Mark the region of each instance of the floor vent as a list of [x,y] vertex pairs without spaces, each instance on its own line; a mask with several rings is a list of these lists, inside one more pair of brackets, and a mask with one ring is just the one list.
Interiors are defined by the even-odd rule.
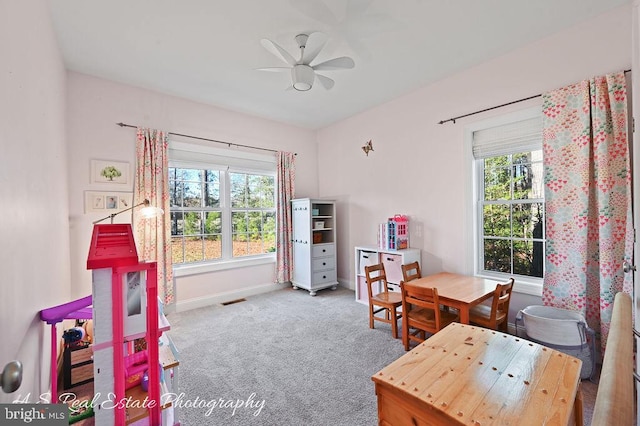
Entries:
[[246,299],[242,298],[240,299],[234,300],[222,303],[220,303],[224,306],[225,306],[237,303],[246,301]]

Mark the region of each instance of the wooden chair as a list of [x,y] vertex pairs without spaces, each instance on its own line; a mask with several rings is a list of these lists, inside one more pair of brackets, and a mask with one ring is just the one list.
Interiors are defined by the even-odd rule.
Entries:
[[[434,334],[454,321],[459,321],[459,316],[458,314],[441,309],[436,288],[427,288],[413,285],[409,282],[401,282],[402,296],[402,337],[405,350],[409,350],[410,341],[423,342],[426,337],[425,332]],[[412,333],[411,329],[416,329]]]
[[403,282],[408,282],[418,278],[422,278],[420,266],[419,262],[415,261],[410,263],[401,265],[403,277]]
[[[402,297],[400,293],[388,291],[386,275],[383,264],[376,264],[365,267],[365,273],[367,284],[369,308],[369,324],[370,328],[374,329],[374,321],[379,321],[391,324],[393,338],[398,338],[398,320],[402,317],[398,310],[402,303]],[[384,316],[376,316],[379,312],[384,312]]]
[[470,309],[469,316],[469,322],[486,328],[508,332],[508,316],[510,299],[515,279],[511,278],[506,284],[498,284],[495,289],[491,306],[485,305],[477,305]]

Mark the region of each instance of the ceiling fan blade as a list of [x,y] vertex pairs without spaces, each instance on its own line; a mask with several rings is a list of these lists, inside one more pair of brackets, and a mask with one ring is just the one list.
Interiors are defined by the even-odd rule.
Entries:
[[322,75],[318,74],[315,74],[317,78],[326,90],[330,90],[334,85],[336,83],[332,79]]
[[268,39],[262,39],[261,42],[265,49],[277,57],[281,59],[285,62],[292,66],[296,64],[296,60],[283,48],[274,42]]
[[306,44],[302,60],[302,64],[309,64],[315,59],[322,49],[327,41],[327,37],[324,33],[320,32],[314,32],[309,35]]
[[335,58],[318,64],[311,67],[316,71],[329,70],[351,69],[355,67],[355,63],[352,58],[348,57],[338,57],[340,58]]
[[266,68],[261,68],[255,69],[260,71],[277,72],[290,72],[291,68],[289,67],[264,67]]

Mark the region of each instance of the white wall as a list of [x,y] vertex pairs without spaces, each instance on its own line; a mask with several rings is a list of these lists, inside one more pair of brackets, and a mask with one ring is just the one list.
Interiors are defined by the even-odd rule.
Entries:
[[[341,281],[353,284],[353,246],[376,243],[376,224],[397,213],[410,215],[411,246],[422,249],[423,272],[427,274],[443,271],[470,273],[473,265],[466,260],[466,251],[472,242],[471,230],[466,219],[471,200],[466,196],[469,167],[463,156],[463,135],[465,124],[541,104],[541,98],[441,125],[439,121],[538,94],[593,76],[631,68],[631,27],[630,4],[613,10],[590,21],[443,80],[319,131],[318,142],[320,196],[339,199],[338,210],[341,214],[339,223],[338,272]],[[360,147],[370,138],[373,142],[374,150],[367,158]],[[514,304],[540,302],[539,298],[521,297],[520,301],[514,299]]]
[[0,212],[0,264],[2,268],[2,281],[0,288],[0,372],[9,360],[18,359],[24,364],[24,376],[21,388],[14,394],[0,393],[0,404],[12,401],[20,394],[24,397],[29,393],[31,403],[49,389],[49,329],[39,320],[39,310],[69,301],[69,245],[67,195],[67,167],[65,141],[65,72],[44,0],[19,1],[13,0],[0,0],[0,190],[1,205]]
[[[125,189],[112,185],[90,183],[90,159],[127,161],[134,170],[136,129],[119,127],[115,123],[119,122],[212,139],[278,150],[296,152],[296,196],[318,196],[315,132],[278,123],[170,96],[77,73],[71,71],[68,75],[68,122],[69,202],[71,233],[71,260],[72,294],[75,298],[85,296],[91,292],[91,275],[86,269],[86,260],[92,229],[92,221],[107,215],[93,213],[84,214],[84,191],[123,190],[132,191],[133,185]],[[212,301],[220,302],[220,297],[230,300],[261,288],[268,289],[275,279],[274,264],[249,267],[176,278],[176,292],[178,304],[190,302],[194,306]],[[123,214],[116,219],[130,222],[130,215]],[[175,138],[184,142],[205,143],[182,138]],[[227,146],[208,143],[217,148]]]

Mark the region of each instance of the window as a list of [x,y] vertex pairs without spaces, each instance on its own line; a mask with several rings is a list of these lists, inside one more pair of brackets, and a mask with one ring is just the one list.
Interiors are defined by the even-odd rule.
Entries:
[[477,130],[472,133],[472,145],[476,178],[475,182],[477,242],[475,252],[477,272],[484,275],[498,275],[519,276],[526,279],[541,279],[544,275],[545,237],[545,213],[541,119],[538,113],[534,118],[512,122]]
[[488,271],[542,278],[543,274],[544,244],[544,199],[542,183],[542,150],[535,150],[486,158],[482,162],[481,167],[483,177],[482,181],[481,218],[482,249],[480,253],[482,257],[482,270]]
[[[275,207],[275,163],[271,161],[255,170],[256,163],[242,158],[226,158],[220,156],[187,151],[181,144],[182,149],[170,149],[169,185],[172,244],[172,260],[175,267],[224,262],[268,255],[275,252],[275,230],[276,226]],[[226,161],[227,166],[219,164]]]

